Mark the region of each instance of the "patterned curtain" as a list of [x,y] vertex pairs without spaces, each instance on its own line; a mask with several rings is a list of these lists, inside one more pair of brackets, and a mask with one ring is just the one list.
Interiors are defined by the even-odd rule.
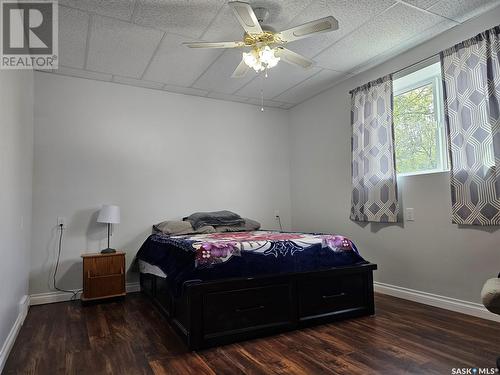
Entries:
[[392,76],[388,76],[357,88],[351,92],[352,154],[352,186],[351,219],[357,221],[386,222],[397,222],[399,209],[397,191],[394,150],[392,101]]
[[448,130],[451,172],[452,222],[459,224],[486,225],[500,225],[500,219],[500,65],[500,27],[496,27],[446,50],[441,53],[441,60],[445,105],[445,118]]

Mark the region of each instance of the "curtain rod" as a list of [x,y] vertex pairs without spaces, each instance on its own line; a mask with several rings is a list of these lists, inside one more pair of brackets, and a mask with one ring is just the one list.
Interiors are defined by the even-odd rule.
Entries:
[[420,60],[410,65],[395,71],[396,72],[390,73],[393,75],[397,75],[397,74],[414,67],[418,65],[420,65],[430,61],[439,57],[439,53],[438,53],[425,58]]
[[[405,71],[423,64],[437,58],[439,58],[439,53],[437,53],[430,56],[420,60],[412,64],[397,70],[393,72],[388,74],[393,76]],[[353,89],[348,92],[351,93],[357,89],[358,88],[366,85],[374,81],[370,81]]]

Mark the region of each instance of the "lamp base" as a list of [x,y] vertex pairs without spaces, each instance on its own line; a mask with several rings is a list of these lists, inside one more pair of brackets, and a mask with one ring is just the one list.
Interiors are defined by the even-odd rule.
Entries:
[[105,248],[107,249],[103,249],[101,252],[101,254],[105,254],[116,253],[116,250],[111,248]]

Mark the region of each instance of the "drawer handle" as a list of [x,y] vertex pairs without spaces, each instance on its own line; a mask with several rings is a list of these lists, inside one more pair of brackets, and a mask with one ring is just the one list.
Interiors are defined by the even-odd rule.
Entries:
[[264,308],[264,305],[257,305],[259,306],[255,306],[240,308],[236,308],[235,311],[238,312],[246,312],[250,311],[259,310]]
[[322,298],[325,299],[330,299],[342,297],[346,295],[345,291],[340,293],[331,295],[323,295]]

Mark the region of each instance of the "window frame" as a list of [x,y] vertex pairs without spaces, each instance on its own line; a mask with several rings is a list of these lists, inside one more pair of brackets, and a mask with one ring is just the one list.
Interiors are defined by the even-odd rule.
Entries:
[[[400,173],[396,172],[397,177],[449,172],[450,168],[448,148],[447,132],[444,119],[444,101],[441,72],[438,74],[434,74],[422,79],[411,82],[395,90],[393,88],[393,97],[398,96],[427,85],[432,85],[434,113],[438,132],[439,151],[441,156],[439,168],[433,169]],[[395,80],[397,80],[422,70],[434,64],[436,64],[433,62],[419,68],[406,74],[398,76]],[[396,148],[396,138],[394,147]]]

